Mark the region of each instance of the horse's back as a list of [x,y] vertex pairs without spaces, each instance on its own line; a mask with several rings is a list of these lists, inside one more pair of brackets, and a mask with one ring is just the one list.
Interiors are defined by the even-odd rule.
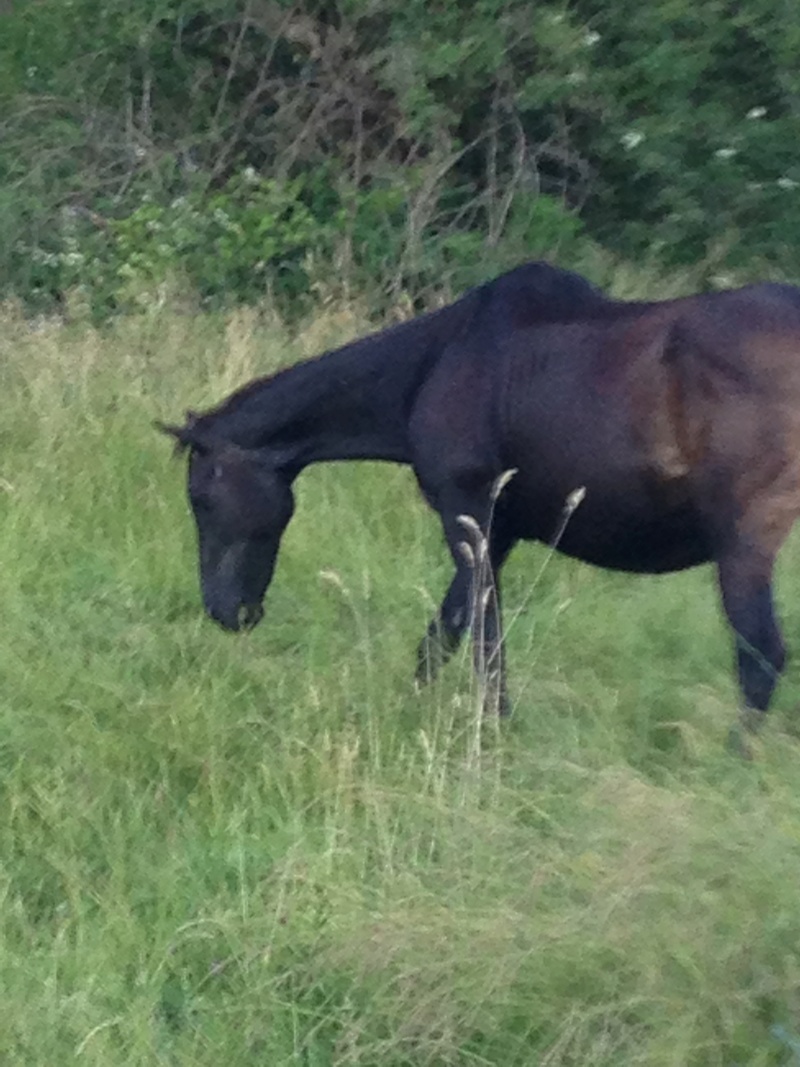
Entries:
[[480,296],[479,316],[474,325],[483,332],[497,334],[548,323],[569,322],[591,315],[607,302],[605,295],[582,275],[550,264],[545,261],[530,261],[503,274],[472,291]]

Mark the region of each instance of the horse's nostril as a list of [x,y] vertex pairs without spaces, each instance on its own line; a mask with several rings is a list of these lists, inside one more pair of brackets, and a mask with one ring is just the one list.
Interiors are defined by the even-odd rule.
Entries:
[[239,608],[238,617],[239,625],[245,629],[251,629],[259,623],[263,616],[263,609],[260,604],[244,604]]

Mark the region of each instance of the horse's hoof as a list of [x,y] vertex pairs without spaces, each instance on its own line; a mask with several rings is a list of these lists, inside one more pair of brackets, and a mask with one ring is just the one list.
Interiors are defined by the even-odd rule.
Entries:
[[763,712],[751,707],[746,707],[740,710],[740,723],[745,730],[752,735],[757,734],[763,726],[765,717]]
[[511,717],[512,711],[511,702],[507,696],[503,695],[496,697],[485,697],[482,703],[482,711],[484,718],[489,720],[496,719],[507,719]]
[[756,737],[762,727],[764,719],[763,713],[753,708],[743,708],[740,713],[738,723],[731,727],[728,737],[728,747],[730,751],[744,759],[750,761],[754,759],[757,753]]
[[752,742],[752,737],[739,723],[730,728],[727,741],[727,748],[732,754],[741,758],[747,761],[752,761],[755,755]]
[[435,673],[427,670],[419,670],[414,675],[412,684],[416,695],[421,696],[424,690],[430,687],[436,678]]

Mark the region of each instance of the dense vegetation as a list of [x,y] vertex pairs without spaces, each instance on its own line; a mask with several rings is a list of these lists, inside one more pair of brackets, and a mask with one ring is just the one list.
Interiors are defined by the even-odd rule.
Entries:
[[[282,329],[244,309],[224,319],[151,310],[99,334],[83,327],[30,327],[7,312],[0,323],[0,813],[0,1062],[17,1067],[77,1063],[99,1067],[488,1067],[792,1067],[800,1036],[800,807],[796,736],[797,670],[789,670],[754,764],[728,755],[723,741],[736,710],[730,647],[709,569],[659,579],[607,574],[523,545],[508,564],[506,589],[514,720],[479,737],[468,657],[452,664],[432,690],[416,698],[411,683],[415,644],[451,572],[436,524],[406,470],[359,464],[313,467],[298,481],[298,503],[260,630],[239,638],[225,634],[201,616],[183,469],[150,421],[217,398],[238,381],[363,330],[363,322],[344,312],[319,316],[290,343]],[[800,545],[795,538],[782,561],[777,588],[791,646],[800,631]]]
[[436,290],[462,287],[518,260],[546,253],[587,269],[602,283],[609,259],[597,250],[672,266],[701,263],[708,284],[759,274],[797,275],[800,264],[800,166],[796,153],[800,82],[800,7],[774,0],[651,0],[574,0],[348,0],[36,0],[3,15],[0,42],[0,287],[41,306],[76,288],[98,314],[135,305],[178,274],[210,303],[257,299],[270,288],[286,312],[299,313],[309,296],[341,289],[368,293],[374,308],[405,295],[424,301]]

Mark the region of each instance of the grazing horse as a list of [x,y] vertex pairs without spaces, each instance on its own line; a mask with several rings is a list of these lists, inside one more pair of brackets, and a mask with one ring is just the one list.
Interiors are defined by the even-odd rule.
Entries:
[[767,708],[786,656],[773,610],[772,576],[775,557],[800,510],[800,288],[768,283],[658,302],[612,301],[579,276],[543,263],[529,263],[468,292],[452,304],[245,385],[214,409],[163,429],[189,452],[188,491],[198,531],[201,585],[206,612],[230,631],[258,623],[284,529],[293,514],[292,480],[311,462],[372,458],[411,465],[423,495],[439,515],[455,566],[455,576],[419,647],[417,676],[422,682],[437,673],[470,625],[487,710],[508,712],[500,608],[499,570],[518,539],[556,543],[559,551],[601,567],[644,574],[677,571],[713,560],[717,568],[724,610],[734,633],[745,724],[754,730]]

